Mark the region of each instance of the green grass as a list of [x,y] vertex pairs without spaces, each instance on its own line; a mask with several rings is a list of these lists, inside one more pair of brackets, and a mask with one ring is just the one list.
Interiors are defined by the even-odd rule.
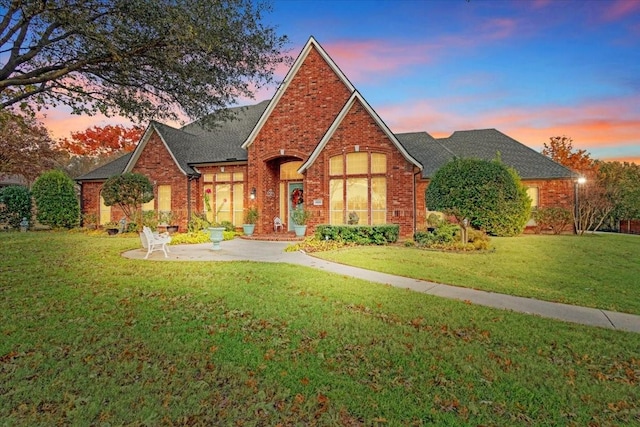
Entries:
[[434,297],[293,265],[261,263],[170,263],[124,259],[119,252],[140,246],[137,238],[112,238],[63,233],[1,233],[0,238],[0,425],[321,425],[623,425],[640,424],[640,335],[558,322]]
[[460,253],[429,251],[415,248],[375,246],[348,248],[342,250],[313,254],[320,258],[392,274],[427,280],[435,282],[545,300],[631,313],[640,314],[640,237],[630,235],[597,234],[593,235],[573,236],[527,235],[513,238],[492,238],[491,244],[494,250],[481,253]]

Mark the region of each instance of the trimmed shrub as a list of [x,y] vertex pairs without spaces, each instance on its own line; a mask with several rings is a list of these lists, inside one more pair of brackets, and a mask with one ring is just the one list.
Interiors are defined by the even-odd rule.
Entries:
[[78,225],[80,220],[80,205],[75,190],[75,185],[71,178],[63,172],[58,170],[52,170],[44,173],[39,177],[35,181],[32,188],[32,194],[36,202],[37,210],[37,218],[40,223],[56,228],[72,228]]
[[456,237],[459,233],[459,226],[454,224],[448,223],[443,221],[434,231],[417,231],[414,236],[414,239],[418,246],[425,246],[430,247],[436,245],[444,245],[451,244],[456,241]]
[[[147,176],[139,173],[125,173],[121,175],[116,175],[106,180],[103,185],[101,194],[104,200],[105,206],[111,206],[118,205],[128,219],[141,225],[144,224],[135,213],[140,213],[139,209],[141,205],[154,199],[153,186]],[[141,226],[138,231],[142,231]]]
[[521,233],[530,215],[530,200],[516,172],[500,162],[475,159],[454,159],[438,170],[434,176],[426,191],[427,206],[432,210],[441,211],[454,216],[460,221],[464,218],[468,218],[473,228],[485,230],[487,233],[498,236],[513,236]]
[[490,238],[484,231],[471,228],[467,228],[467,244],[463,244],[461,240],[461,230],[458,225],[449,223],[443,221],[438,228],[433,231],[419,231],[415,233],[414,239],[418,247],[446,250],[458,250],[462,251],[483,250],[489,249]]
[[397,242],[399,235],[399,225],[393,224],[372,225],[374,226],[362,225],[318,225],[315,229],[315,235],[318,240],[326,240],[328,235],[328,240],[337,240],[345,242],[351,242],[356,244],[365,245],[371,244],[380,245]]
[[32,203],[31,194],[27,187],[19,186],[8,186],[0,189],[0,223],[6,223],[16,229],[20,227],[20,223],[25,217],[31,225],[32,216]]
[[532,212],[532,217],[536,223],[535,230],[536,234],[540,234],[544,230],[550,229],[554,235],[560,234],[568,228],[572,222],[572,213],[567,209],[559,207],[547,207],[545,208],[540,208]]

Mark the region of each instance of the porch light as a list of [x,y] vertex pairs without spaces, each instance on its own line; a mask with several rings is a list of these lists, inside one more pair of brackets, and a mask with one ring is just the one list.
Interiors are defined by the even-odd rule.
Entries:
[[251,200],[255,200],[256,198],[256,188],[254,187],[252,187],[250,194],[250,198]]

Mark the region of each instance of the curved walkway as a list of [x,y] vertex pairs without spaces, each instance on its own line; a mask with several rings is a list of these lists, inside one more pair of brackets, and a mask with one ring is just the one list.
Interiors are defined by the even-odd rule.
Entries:
[[[221,242],[221,251],[212,251],[212,244],[180,245],[170,246],[169,258],[164,258],[163,252],[155,252],[150,255],[148,260],[161,261],[247,261],[291,263],[320,269],[330,272],[353,277],[437,296],[466,301],[480,305],[503,309],[587,325],[640,333],[640,316],[592,308],[543,301],[527,298],[441,284],[382,273],[332,262],[313,257],[301,252],[283,252],[292,242],[280,242],[237,239]],[[143,260],[147,250],[137,249],[123,253],[124,257]]]

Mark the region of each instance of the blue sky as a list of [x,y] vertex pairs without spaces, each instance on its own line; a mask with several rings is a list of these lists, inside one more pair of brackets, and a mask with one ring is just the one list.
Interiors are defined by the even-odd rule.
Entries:
[[[295,58],[310,36],[314,36],[365,98],[394,132],[426,131],[437,137],[447,136],[457,130],[495,128],[537,150],[554,135],[572,136],[575,148],[586,149],[595,159],[640,161],[640,0],[480,0],[334,1],[274,0],[272,12],[264,17],[266,22],[277,26],[278,32],[290,37],[289,54]],[[256,94],[256,102],[271,97],[276,87],[271,87]],[[82,130],[87,126],[76,127],[67,122],[65,129]],[[277,76],[282,79],[287,70],[283,68]],[[241,105],[254,101],[240,100]]]

